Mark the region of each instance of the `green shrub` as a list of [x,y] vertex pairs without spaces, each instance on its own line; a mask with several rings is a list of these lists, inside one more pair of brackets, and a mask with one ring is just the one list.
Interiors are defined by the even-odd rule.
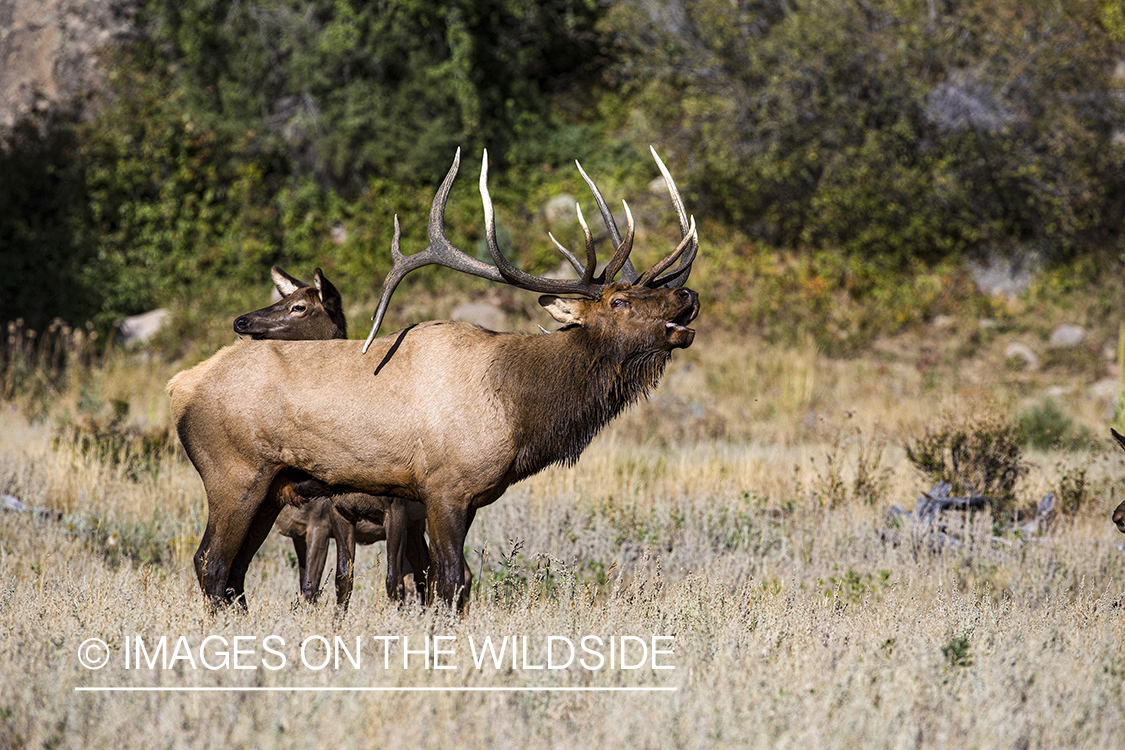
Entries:
[[1025,444],[1040,450],[1055,448],[1075,450],[1089,446],[1092,442],[1092,437],[1088,428],[1084,427],[1076,428],[1071,418],[1065,414],[1053,399],[1045,399],[1039,404],[1020,412],[1016,418],[1016,425]]
[[933,483],[946,481],[952,486],[951,495],[980,494],[988,498],[994,519],[1006,518],[1016,508],[1015,485],[1029,468],[1022,460],[1022,434],[1017,426],[997,417],[985,414],[969,422],[953,423],[927,430],[923,436],[905,445],[907,459]]

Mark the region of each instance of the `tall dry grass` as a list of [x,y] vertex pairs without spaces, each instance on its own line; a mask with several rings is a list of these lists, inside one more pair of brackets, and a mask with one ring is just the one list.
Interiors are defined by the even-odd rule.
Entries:
[[[338,618],[330,602],[301,606],[289,542],[271,536],[250,569],[250,612],[205,616],[191,561],[207,513],[199,477],[176,450],[109,455],[65,438],[78,424],[108,424],[115,407],[126,415],[115,429],[167,429],[163,382],[176,368],[139,354],[120,353],[74,377],[32,420],[17,398],[0,410],[0,488],[32,506],[61,510],[61,520],[0,512],[0,747],[173,747],[409,744],[439,746],[836,747],[1108,747],[1125,731],[1124,552],[1108,516],[1125,476],[1118,454],[1094,451],[1033,453],[1019,495],[1035,501],[1080,466],[1092,488],[1075,514],[1032,536],[1006,532],[982,514],[955,531],[963,544],[935,551],[907,522],[889,523],[885,508],[895,502],[909,507],[928,483],[905,459],[901,443],[944,413],[1012,412],[1034,394],[1012,378],[958,375],[935,380],[917,368],[879,360],[832,361],[808,349],[790,350],[730,339],[678,356],[652,399],[630,411],[595,441],[575,468],[553,468],[514,487],[478,516],[465,547],[478,583],[468,615],[389,605],[383,592],[381,547],[361,548],[353,607]],[[468,639],[528,636],[530,664],[542,663],[547,637],[674,635],[673,670],[475,668]],[[283,638],[286,667],[265,669],[261,646],[247,659],[258,669],[124,669],[122,647],[139,635],[152,645],[162,634],[196,649],[210,635]],[[406,636],[413,648],[432,635],[451,636],[453,670],[425,669],[417,656],[403,670],[401,649],[384,670],[378,636]],[[313,634],[362,644],[363,665],[313,670],[299,662],[298,645]],[[389,692],[75,692],[78,687],[398,687]],[[672,687],[674,692],[412,692],[403,688]],[[112,647],[109,665],[94,672],[79,664],[78,647],[96,637]],[[1103,407],[1075,402],[1071,412],[1095,429]]]

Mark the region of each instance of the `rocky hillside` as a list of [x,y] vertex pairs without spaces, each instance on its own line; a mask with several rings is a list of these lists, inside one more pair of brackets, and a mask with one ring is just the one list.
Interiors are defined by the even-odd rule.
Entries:
[[77,108],[80,113],[88,114],[95,103],[102,74],[98,58],[98,50],[108,43],[136,34],[133,21],[139,0],[0,0],[0,126],[6,126],[32,111],[46,109],[54,105]]

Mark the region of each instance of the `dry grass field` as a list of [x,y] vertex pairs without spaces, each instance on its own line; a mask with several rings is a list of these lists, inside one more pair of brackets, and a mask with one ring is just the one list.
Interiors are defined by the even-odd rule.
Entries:
[[[190,560],[207,514],[201,483],[175,444],[161,445],[168,419],[163,382],[180,367],[126,352],[58,387],[45,411],[15,399],[0,410],[0,490],[62,517],[0,511],[0,748],[393,746],[888,748],[1099,748],[1119,746],[1125,733],[1125,540],[1108,519],[1125,486],[1125,455],[1108,442],[1109,406],[1085,389],[1099,373],[1060,368],[1031,373],[1005,367],[1001,339],[958,359],[922,333],[883,343],[867,356],[848,360],[702,333],[693,348],[677,355],[652,399],[631,410],[597,439],[575,467],[545,470],[478,514],[467,545],[477,584],[468,615],[458,618],[439,607],[393,607],[384,594],[382,545],[359,549],[357,588],[347,615],[336,616],[330,593],[314,606],[298,604],[295,564],[288,541],[272,535],[250,569],[248,611],[206,616]],[[1052,388],[1061,409],[1094,437],[1076,448],[1024,452],[1028,469],[1015,491],[1022,504],[1068,487],[1073,503],[1044,530],[1014,532],[983,514],[952,520],[942,546],[911,519],[887,521],[888,506],[911,508],[929,481],[908,462],[903,446],[939,420],[972,420],[978,413],[1014,418]],[[483,638],[507,638],[503,660],[480,659]],[[101,655],[91,638],[106,643],[108,662],[98,670],[82,664]]]

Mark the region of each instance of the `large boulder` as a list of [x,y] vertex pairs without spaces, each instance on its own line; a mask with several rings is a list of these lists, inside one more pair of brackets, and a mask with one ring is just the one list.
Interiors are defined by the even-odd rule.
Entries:
[[119,325],[118,329],[123,344],[127,346],[146,343],[161,329],[166,322],[169,315],[169,309],[159,308],[148,312],[128,317]]

